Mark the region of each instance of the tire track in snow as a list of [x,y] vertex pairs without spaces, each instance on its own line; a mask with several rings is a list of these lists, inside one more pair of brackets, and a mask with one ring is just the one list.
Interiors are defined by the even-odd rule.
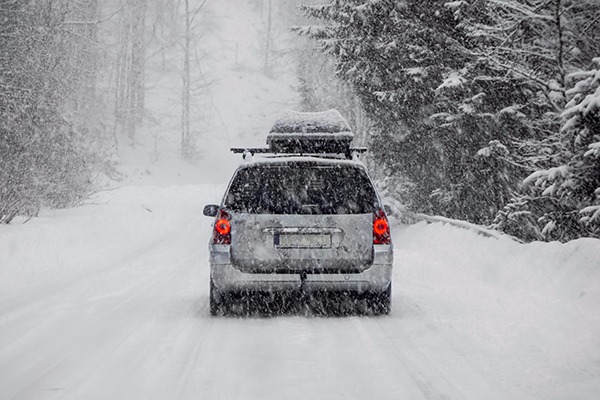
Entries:
[[[186,370],[184,359],[194,339],[202,341],[211,331],[194,329],[197,324],[195,303],[184,288],[181,292],[168,294],[161,298],[158,309],[148,314],[141,325],[134,330],[113,349],[110,356],[104,357],[84,375],[63,399],[80,399],[133,398],[154,399],[176,398],[172,392],[176,388],[181,372]],[[160,280],[149,292],[154,297],[167,282]],[[181,282],[182,275],[178,273],[172,276],[172,281]],[[166,285],[172,289],[180,285]],[[185,264],[183,270],[189,267]]]
[[197,398],[199,393],[209,399],[296,399],[317,398],[321,399],[350,398],[358,399],[365,398],[392,399],[402,398],[425,399],[420,389],[413,381],[409,373],[390,354],[389,350],[380,346],[388,344],[370,340],[357,333],[365,322],[360,317],[336,318],[314,318],[298,316],[285,316],[272,318],[214,319],[213,333],[203,345],[197,348],[196,364],[190,366],[188,375],[199,379],[189,379],[189,384],[178,398],[185,399]]
[[90,270],[79,271],[20,293],[2,298],[0,306],[0,331],[5,331],[6,327],[11,325],[13,319],[23,317],[26,313],[37,311],[38,304],[45,304],[50,297],[61,296],[65,291],[74,286],[78,286],[85,282],[91,282],[105,275],[121,270],[124,264],[132,262],[155,248],[169,239],[177,230],[173,228],[153,240],[149,243],[144,243],[140,246],[122,255],[112,256],[107,260],[97,261],[98,267]]
[[[0,383],[0,387],[5,387],[5,393],[10,392],[11,386],[16,391],[7,398],[37,397],[30,392],[39,392],[45,381],[51,381],[48,377],[65,365],[72,359],[85,360],[85,357],[93,357],[96,350],[90,347],[95,342],[101,345],[104,339],[97,334],[107,327],[108,321],[118,316],[125,316],[135,310],[137,305],[141,304],[140,300],[148,293],[144,290],[158,283],[155,279],[146,279],[143,283],[130,286],[127,288],[134,290],[137,294],[108,309],[104,309],[102,314],[94,317],[89,321],[85,321],[85,325],[73,331],[67,332],[59,342],[50,350],[39,355],[43,358],[33,360],[20,366],[16,373],[5,375],[4,379],[8,378],[8,382]],[[143,321],[133,324],[129,323],[116,325],[111,324],[113,331],[111,336],[120,338],[118,343],[112,343],[108,351],[113,350],[130,334],[141,325]],[[64,329],[64,325],[71,325],[62,319],[53,322],[59,327],[55,330]],[[81,370],[76,372],[69,370],[63,378],[81,374]],[[63,390],[62,385],[53,384],[55,390]],[[34,348],[44,347],[42,343],[38,343]],[[89,359],[84,362],[89,364]],[[44,336],[48,337],[48,331]],[[118,334],[114,333],[118,330]],[[7,361],[11,364],[11,360]]]
[[[42,332],[37,331],[37,339],[30,348],[43,350],[48,347],[48,338],[53,333],[64,336],[54,341],[53,347],[39,360],[39,354],[32,360],[27,361],[22,353],[14,355],[19,358],[4,357],[0,359],[8,365],[21,367],[12,369],[1,378],[0,387],[11,388],[3,391],[5,395],[12,391],[14,396],[23,395],[42,383],[48,377],[70,362],[76,365],[78,360],[85,360],[79,367],[94,369],[93,362],[82,357],[86,355],[99,358],[98,350],[94,348],[94,340],[102,347],[113,351],[135,331],[145,324],[152,314],[152,310],[143,309],[146,301],[153,298],[164,285],[179,280],[180,276],[170,273],[173,269],[172,263],[164,262],[160,268],[148,268],[147,264],[156,266],[155,258],[159,258],[160,247],[149,245],[143,249],[153,247],[155,252],[145,252],[142,248],[130,253],[126,263],[122,263],[117,267],[109,267],[101,277],[101,281],[108,281],[109,285],[115,285],[115,279],[119,290],[117,294],[102,300],[86,311],[91,315],[91,320],[84,320],[85,325],[73,333],[72,326],[76,323],[81,323],[81,319],[74,318],[72,309],[60,314],[54,314],[49,317],[51,321]],[[77,282],[71,282],[71,295],[75,301],[84,299],[79,306],[86,305],[87,294]],[[72,381],[72,376],[83,376],[81,371],[75,371],[67,369],[63,377],[67,382]],[[125,286],[120,281],[123,270],[127,272],[126,278],[136,278]],[[61,298],[70,295],[63,293],[49,298],[57,297],[58,304],[62,304]],[[191,263],[180,262],[183,268],[189,268]],[[140,320],[139,309],[147,319]],[[24,348],[16,346],[15,353]],[[197,260],[197,253],[189,257]],[[104,331],[106,337],[97,336]],[[123,293],[130,294],[123,299]],[[191,247],[183,245],[187,250]],[[133,266],[133,271],[127,271]],[[98,280],[93,283],[98,286]],[[147,258],[151,262],[144,262]],[[116,299],[119,303],[113,304]],[[83,349],[85,354],[80,354]]]
[[[386,343],[385,349],[391,350],[402,364],[428,400],[503,400],[511,397],[506,394],[496,385],[484,376],[463,356],[453,348],[449,340],[445,340],[432,329],[426,326],[426,321],[420,321],[418,328],[415,332],[409,332],[406,326],[409,322],[401,319],[393,318],[394,314],[389,318],[372,318],[365,320],[366,324],[362,326],[363,335],[378,334],[380,342]],[[367,324],[371,325],[367,332]]]

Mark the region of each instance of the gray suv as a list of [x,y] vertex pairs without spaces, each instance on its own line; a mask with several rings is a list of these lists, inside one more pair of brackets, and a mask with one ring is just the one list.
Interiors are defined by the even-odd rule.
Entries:
[[[236,300],[261,293],[265,294],[300,293],[309,297],[339,294],[338,299],[350,300],[372,314],[386,314],[390,311],[393,255],[389,224],[380,199],[363,163],[351,157],[353,150],[337,141],[332,148],[320,138],[316,143],[313,136],[307,135],[314,141],[307,143],[285,144],[283,154],[271,141],[269,149],[245,149],[245,159],[234,174],[220,205],[206,205],[204,215],[216,217],[210,242],[210,311],[212,315],[227,314],[234,308]],[[322,122],[322,113],[295,113],[294,117],[318,123],[313,129],[331,131],[332,127]],[[306,141],[306,127],[295,128],[302,131],[300,141]],[[255,158],[252,153],[267,153]],[[315,148],[317,153],[306,153]],[[332,139],[325,134],[325,141]],[[272,130],[269,140],[275,136]],[[316,132],[320,134],[337,132]]]

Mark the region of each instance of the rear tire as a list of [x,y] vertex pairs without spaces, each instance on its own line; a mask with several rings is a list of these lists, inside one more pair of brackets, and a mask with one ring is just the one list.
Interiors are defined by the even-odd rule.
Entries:
[[223,296],[219,293],[211,278],[210,282],[209,303],[210,316],[214,316],[223,315]]
[[374,315],[389,315],[391,308],[392,288],[391,284],[382,292],[369,292],[366,297],[368,310]]

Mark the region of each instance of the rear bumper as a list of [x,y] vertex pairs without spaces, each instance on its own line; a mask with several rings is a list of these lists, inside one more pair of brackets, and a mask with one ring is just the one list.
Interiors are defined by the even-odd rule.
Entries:
[[310,292],[324,290],[347,291],[362,293],[369,291],[376,291],[381,292],[387,289],[391,282],[393,258],[392,245],[375,245],[374,262],[372,266],[359,273],[306,273],[245,273],[237,269],[231,264],[228,245],[210,245],[210,256],[211,278],[216,289],[223,293],[235,291],[252,290],[273,292],[302,290]]

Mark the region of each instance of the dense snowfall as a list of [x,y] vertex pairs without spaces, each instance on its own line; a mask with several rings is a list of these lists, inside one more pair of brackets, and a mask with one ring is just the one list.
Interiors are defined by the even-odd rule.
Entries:
[[[262,146],[274,118],[299,103],[294,80],[285,74],[272,79],[263,75],[258,51],[260,18],[248,2],[222,1],[211,13],[219,39],[206,34],[206,71],[212,74],[209,129],[196,164],[179,160],[177,135],[172,133],[180,118],[171,89],[180,81],[157,71],[148,71],[147,106],[156,124],[143,127],[153,134],[131,147],[120,147],[120,181],[113,180],[81,206],[64,210],[43,209],[37,218],[17,217],[11,224],[0,227],[0,397],[4,399],[369,399],[554,399],[593,400],[600,392],[600,239],[579,239],[563,244],[556,242],[523,244],[503,235],[490,235],[471,224],[439,218],[416,221],[397,214],[391,219],[395,256],[392,310],[389,316],[316,316],[308,310],[271,318],[210,318],[208,307],[209,270],[208,248],[212,219],[202,216],[203,205],[219,202],[234,168],[242,160],[228,151],[230,146]],[[448,87],[461,83],[459,77],[449,77],[443,84]]]

